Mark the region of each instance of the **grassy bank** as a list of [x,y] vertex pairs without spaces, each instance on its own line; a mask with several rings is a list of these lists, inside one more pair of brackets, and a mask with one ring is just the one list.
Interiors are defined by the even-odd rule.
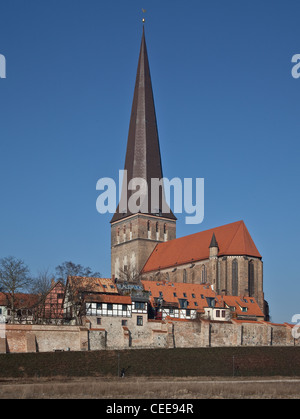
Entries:
[[236,376],[251,377],[278,376],[287,377],[300,376],[300,347],[238,347],[234,348],[207,348],[135,350],[113,351],[78,352],[66,352],[23,354],[0,354],[0,378],[55,377],[59,376],[72,377],[96,377],[100,376],[115,377],[123,367],[126,371],[126,377],[157,377],[161,376],[172,377],[199,377],[203,376],[212,377],[229,377]]

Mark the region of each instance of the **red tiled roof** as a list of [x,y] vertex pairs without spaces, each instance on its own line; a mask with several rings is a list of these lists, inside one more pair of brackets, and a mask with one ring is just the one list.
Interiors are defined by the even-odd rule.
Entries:
[[[215,293],[209,284],[201,284],[175,283],[167,281],[158,282],[154,281],[141,280],[145,290],[151,292],[150,299],[151,304],[155,305],[156,298],[163,298],[163,306],[175,307],[179,307],[179,299],[183,299],[187,300],[189,304],[186,308],[204,312],[204,308],[209,307],[206,297],[215,298],[215,307],[218,308],[235,307],[235,313],[239,315],[257,317],[264,317],[263,313],[256,301],[255,298],[246,296],[222,296]],[[246,307],[248,311],[242,311],[242,307]]]
[[164,302],[173,307],[179,306],[179,299],[184,299],[189,302],[188,309],[194,309],[199,311],[203,311],[204,307],[208,307],[208,303],[205,297],[215,297],[215,293],[208,284],[194,284],[182,283],[160,282],[141,280],[145,290],[151,292],[150,301],[153,306],[155,302],[155,298],[159,298],[161,291]]
[[[34,306],[38,301],[39,300],[39,296],[34,294],[18,293],[17,294],[16,292],[15,297],[14,305],[16,309],[21,308],[30,308]],[[10,304],[10,300],[8,294],[1,292],[0,295],[0,305],[3,306],[9,306]]]
[[125,304],[129,305],[133,302],[131,302],[131,297],[129,296],[116,295],[100,294],[88,295],[85,297],[85,301],[88,302],[99,302],[104,303],[121,304]]
[[[227,296],[222,296],[224,303],[229,307],[235,307],[235,313],[238,315],[243,315],[260,317],[264,317],[264,315],[258,304],[255,299],[256,298],[246,296],[244,297],[237,296],[233,296],[225,295]],[[248,308],[247,309],[247,311],[242,312],[242,307]]]
[[142,271],[144,273],[180,265],[197,261],[204,260],[209,258],[209,247],[214,233],[219,249],[219,256],[233,255],[237,256],[244,255],[261,258],[261,256],[256,247],[243,221],[239,221],[225,225],[162,243],[157,245],[147,261]]
[[72,276],[68,276],[68,282],[75,290],[85,292],[90,292],[118,294],[117,288],[112,279],[104,278],[88,277]]

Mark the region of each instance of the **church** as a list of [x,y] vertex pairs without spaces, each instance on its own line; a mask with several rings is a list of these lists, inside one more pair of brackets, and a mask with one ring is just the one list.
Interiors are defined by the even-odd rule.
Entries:
[[[128,174],[123,182],[120,202],[111,220],[111,276],[116,283],[128,282],[137,283],[145,280],[149,281],[197,284],[209,284],[218,295],[248,297],[254,297],[267,320],[268,316],[268,303],[264,300],[263,283],[263,265],[262,258],[245,224],[242,220],[176,239],[176,217],[166,203],[163,185],[159,190],[158,196],[151,196],[151,189],[148,189],[145,205],[141,206],[146,211],[130,212],[127,205],[123,205],[133,194],[128,185],[131,180],[137,178],[144,179],[150,186],[152,178],[163,179],[163,174],[156,115],[144,27],[143,28],[129,128],[124,169]],[[151,211],[151,199],[158,203],[155,211]]]

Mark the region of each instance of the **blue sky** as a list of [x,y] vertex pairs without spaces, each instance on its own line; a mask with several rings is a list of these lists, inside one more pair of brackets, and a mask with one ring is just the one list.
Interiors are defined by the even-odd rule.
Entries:
[[96,210],[96,181],[103,177],[118,178],[118,171],[123,169],[132,99],[142,30],[142,8],[146,9],[146,35],[158,123],[164,175],[170,179],[176,177],[205,178],[205,218],[201,225],[185,225],[183,215],[178,215],[177,232],[178,237],[243,219],[264,260],[264,295],[270,305],[272,320],[278,322],[290,322],[293,314],[300,313],[299,234],[299,188],[300,80],[292,77],[292,55],[300,53],[299,30],[300,4],[298,0],[280,1],[268,0],[260,1],[138,0],[108,2],[101,0],[16,0],[9,2],[0,0],[0,53],[7,58],[7,79],[0,79],[0,257],[11,255],[24,259],[34,275],[39,270],[47,268],[51,271],[63,261],[70,260],[101,272],[104,277],[110,277],[110,214],[100,215]]

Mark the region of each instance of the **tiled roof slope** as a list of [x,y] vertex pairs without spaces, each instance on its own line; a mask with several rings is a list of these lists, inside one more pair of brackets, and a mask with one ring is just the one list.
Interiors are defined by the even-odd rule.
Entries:
[[[151,292],[150,301],[153,306],[155,305],[155,300],[160,297],[163,298],[163,305],[178,306],[179,308],[179,299],[186,299],[189,303],[187,307],[189,309],[196,310],[200,312],[204,312],[204,308],[209,306],[207,298],[215,298],[215,308],[235,308],[234,313],[239,316],[260,317],[265,317],[255,298],[247,296],[229,296],[217,295],[216,293],[209,284],[197,284],[181,283],[166,281],[157,282],[155,281],[141,280],[145,290]],[[242,310],[246,307],[246,311]]]
[[245,255],[260,258],[262,258],[256,247],[243,221],[239,221],[232,223],[169,241],[157,245],[147,261],[142,271],[144,273],[180,265],[197,261],[204,260],[209,258],[209,248],[214,233],[219,249],[218,256],[236,255]]
[[90,294],[85,297],[85,302],[95,302],[104,303],[121,304],[125,304],[129,305],[132,303],[131,298],[130,296],[115,295],[103,294]]
[[[39,296],[35,294],[17,293],[16,293],[14,297],[14,305],[15,309],[26,308],[30,308],[32,307],[38,302]],[[6,293],[0,292],[0,306],[9,306],[10,304],[10,298],[8,293]]]
[[[247,296],[243,297],[244,296],[231,296],[227,295],[222,297],[226,307],[235,307],[235,313],[238,315],[243,315],[260,317],[264,317],[264,315],[258,304],[255,299],[255,298]],[[246,308],[247,311],[245,312],[241,309]]]
[[142,283],[145,290],[151,292],[150,299],[151,304],[154,305],[156,298],[162,297],[165,303],[179,306],[179,299],[185,299],[189,302],[188,309],[195,309],[200,311],[204,311],[204,307],[207,307],[208,305],[206,298],[207,297],[215,298],[215,292],[211,288],[209,284],[201,284],[175,283],[166,281],[160,282],[143,280]]
[[68,276],[68,284],[75,290],[83,292],[90,292],[103,293],[118,294],[117,288],[115,285],[113,280],[108,278],[86,277],[72,276]]

